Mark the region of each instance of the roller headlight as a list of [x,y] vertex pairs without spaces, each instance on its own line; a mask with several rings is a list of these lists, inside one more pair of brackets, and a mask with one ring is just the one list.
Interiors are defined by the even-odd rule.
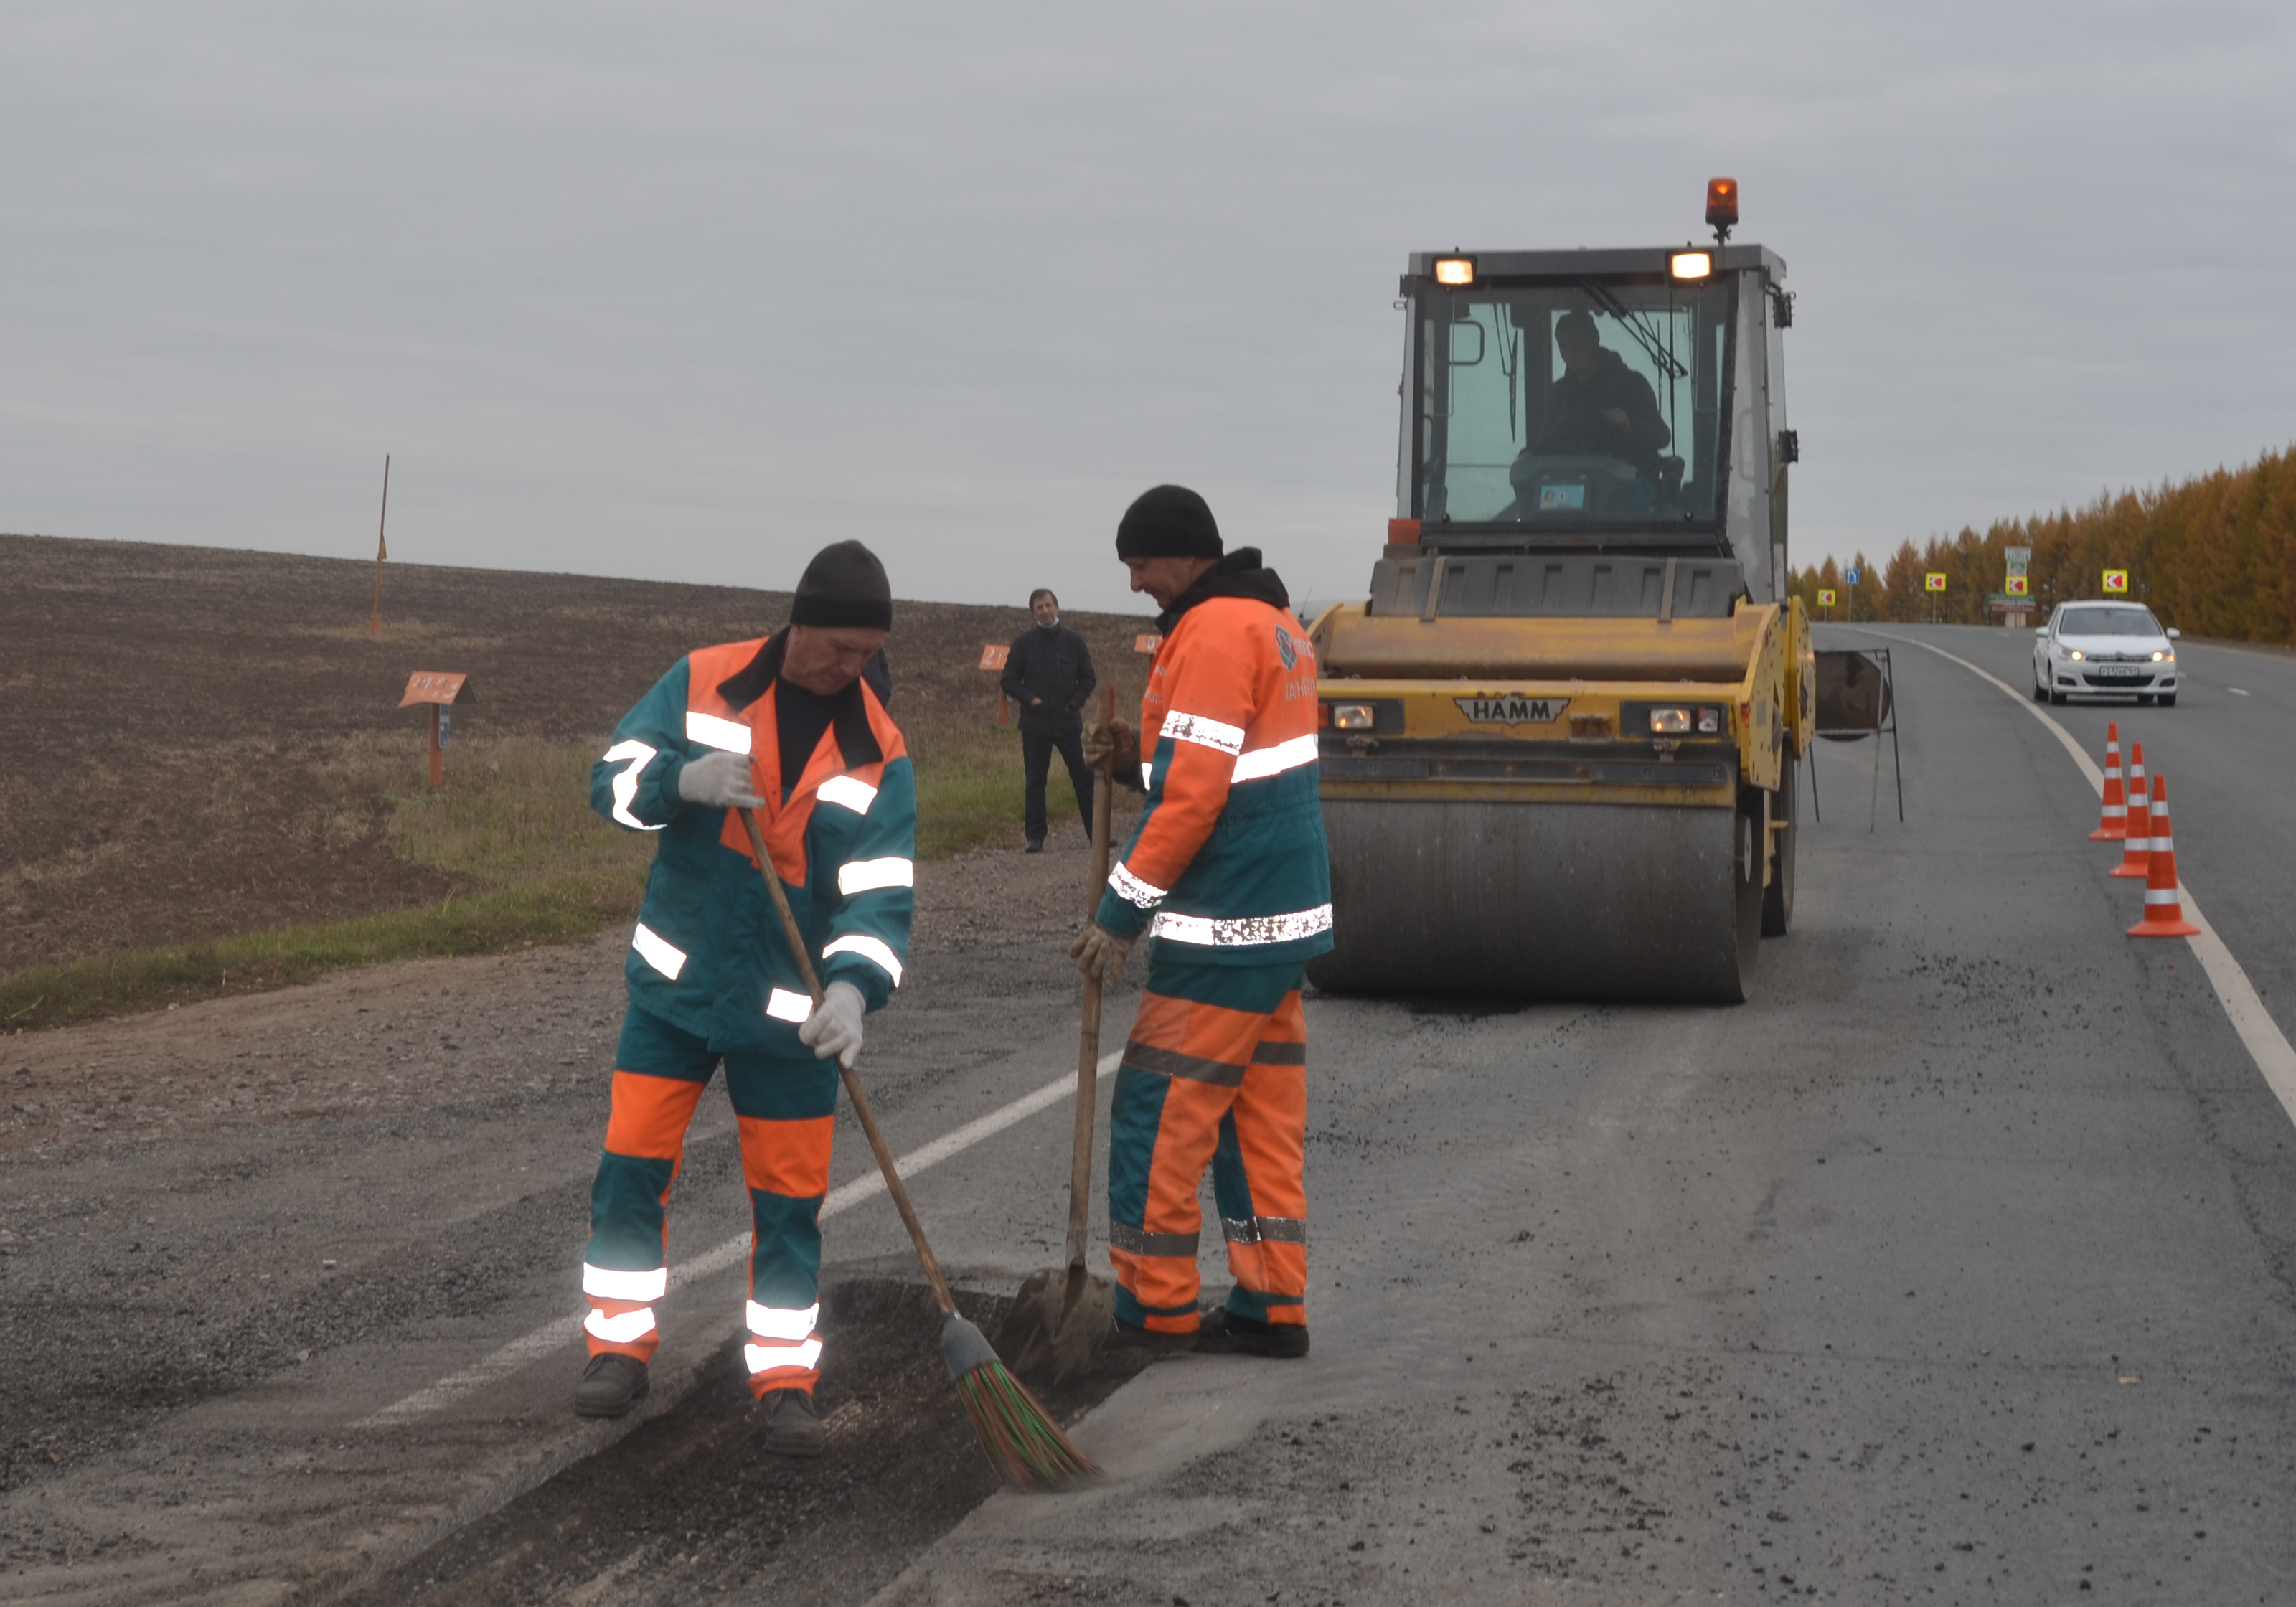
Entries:
[[1342,730],[1370,730],[1374,723],[1374,710],[1371,705],[1363,703],[1334,703],[1331,709],[1331,722],[1333,727]]
[[1685,708],[1657,708],[1650,711],[1650,730],[1653,735],[1682,735],[1690,733],[1692,722],[1691,711]]

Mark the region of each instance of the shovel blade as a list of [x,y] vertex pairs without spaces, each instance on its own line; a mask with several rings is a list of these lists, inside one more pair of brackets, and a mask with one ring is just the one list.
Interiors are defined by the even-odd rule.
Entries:
[[1110,1281],[1065,1266],[1034,1272],[1023,1283],[997,1336],[996,1348],[1013,1373],[1063,1382],[1087,1371],[1114,1327],[1113,1288]]

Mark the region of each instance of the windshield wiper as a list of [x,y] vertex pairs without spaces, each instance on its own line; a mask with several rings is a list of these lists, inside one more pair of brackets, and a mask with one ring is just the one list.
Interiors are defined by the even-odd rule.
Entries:
[[1595,281],[1582,279],[1577,282],[1580,289],[1602,309],[1623,325],[1657,366],[1671,380],[1679,381],[1687,378],[1688,371],[1659,340],[1655,332],[1647,326],[1639,315],[1628,307],[1605,286]]

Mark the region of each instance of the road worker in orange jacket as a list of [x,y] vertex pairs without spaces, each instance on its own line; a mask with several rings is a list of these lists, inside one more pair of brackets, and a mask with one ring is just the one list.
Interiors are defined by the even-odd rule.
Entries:
[[[667,1202],[692,1115],[720,1062],[724,1064],[754,1218],[744,1357],[768,1451],[818,1455],[824,1437],[811,1398],[823,1348],[816,1331],[820,1209],[828,1185],[839,1059],[849,1064],[862,1043],[864,1013],[882,1006],[901,978],[912,914],[915,793],[905,743],[868,672],[892,622],[890,588],[882,564],[861,544],[844,541],[818,553],[798,584],[789,627],[772,637],[702,649],[680,660],[624,718],[593,775],[594,807],[623,827],[660,835],[627,966],[629,1004],[616,1055],[611,1119],[594,1190],[584,1279],[590,1364],[575,1394],[578,1414],[619,1417],[644,1396],[658,1336],[654,1308],[668,1289]],[[752,808],[822,980],[824,999],[815,1005],[772,905],[738,810]]]
[[[1306,1201],[1303,1174],[1307,1048],[1300,987],[1306,960],[1332,947],[1329,865],[1317,793],[1316,662],[1280,580],[1249,547],[1226,554],[1210,509],[1194,491],[1162,485],[1139,496],[1120,521],[1116,545],[1133,586],[1160,603],[1162,641],[1152,663],[1137,734],[1119,721],[1095,734],[1091,750],[1148,795],[1139,825],[1111,871],[1094,922],[1071,950],[1086,974],[1114,970],[1144,931],[1150,944],[1147,985],[1114,1086],[1109,1168],[1111,1236],[1119,1327],[1196,1346],[1286,1357],[1306,1355]],[[1210,1165],[1233,1284],[1222,1308],[1199,1312],[1200,1179]]]

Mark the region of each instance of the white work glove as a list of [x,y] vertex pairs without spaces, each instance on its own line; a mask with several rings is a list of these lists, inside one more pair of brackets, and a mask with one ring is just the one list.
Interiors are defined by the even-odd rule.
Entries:
[[865,1003],[857,988],[840,980],[827,984],[823,999],[798,1030],[800,1042],[814,1047],[816,1059],[834,1058],[849,1070],[863,1045]]
[[752,789],[749,758],[724,750],[713,750],[688,762],[679,773],[676,790],[685,801],[717,808],[760,808],[764,802]]
[[1119,975],[1132,943],[1131,939],[1119,938],[1095,924],[1088,926],[1071,946],[1070,955],[1078,961],[1079,972],[1087,978],[1101,974],[1106,983],[1112,985]]

